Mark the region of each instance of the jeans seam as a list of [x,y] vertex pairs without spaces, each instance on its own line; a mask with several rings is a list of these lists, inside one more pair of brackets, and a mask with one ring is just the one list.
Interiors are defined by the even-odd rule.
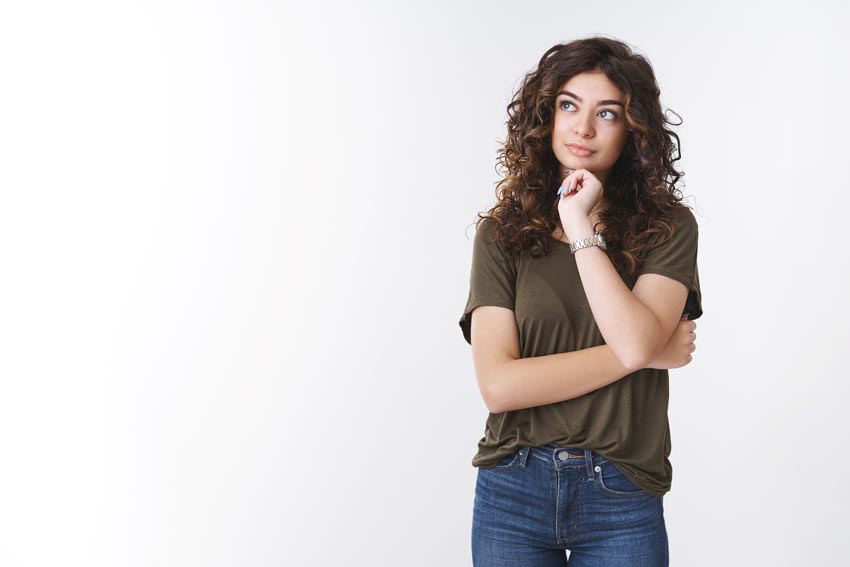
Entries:
[[622,491],[617,491],[607,487],[604,483],[603,473],[601,469],[598,472],[596,481],[603,493],[607,494],[613,497],[626,498],[635,498],[650,495],[650,494],[634,482],[630,480],[628,481],[638,487],[638,491],[630,491],[626,492]]

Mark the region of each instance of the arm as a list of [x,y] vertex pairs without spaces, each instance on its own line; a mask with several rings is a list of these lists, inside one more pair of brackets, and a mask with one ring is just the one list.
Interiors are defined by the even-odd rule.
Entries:
[[[577,266],[589,305],[601,334],[616,356],[629,368],[642,368],[664,347],[679,321],[686,302],[688,290],[684,284],[671,278],[657,274],[644,274],[639,277],[631,291],[622,280],[607,254],[600,247],[592,246],[576,251],[575,256]],[[594,233],[589,217],[580,217],[570,225],[570,240]]]
[[471,335],[473,358],[478,384],[485,404],[491,412],[497,413],[554,403],[578,397],[614,382],[636,370],[624,366],[607,344],[578,351],[528,358],[520,358],[518,332],[513,310],[495,306],[480,306],[473,310]]

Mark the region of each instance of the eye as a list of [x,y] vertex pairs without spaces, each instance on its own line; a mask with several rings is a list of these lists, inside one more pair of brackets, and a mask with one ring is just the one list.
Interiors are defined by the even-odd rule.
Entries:
[[[606,121],[614,121],[618,119],[619,115],[615,112],[609,109],[603,109],[599,114],[607,113],[612,116],[609,118],[605,118]],[[574,106],[571,100],[561,100],[558,106],[563,110],[567,111],[567,108],[564,107],[564,105],[570,105]]]

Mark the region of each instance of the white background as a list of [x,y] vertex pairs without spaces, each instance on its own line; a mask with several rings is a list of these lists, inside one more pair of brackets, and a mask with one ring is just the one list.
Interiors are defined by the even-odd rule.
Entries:
[[0,564],[7,566],[470,566],[470,529],[476,469],[470,465],[487,418],[458,322],[467,297],[474,220],[495,202],[495,159],[511,95],[545,50],[556,43],[598,34],[625,40],[651,59],[662,90],[662,104],[681,115],[683,189],[700,225],[699,267],[704,301],[693,364],[671,372],[673,490],[664,497],[672,565],[834,565],[849,562],[848,387],[848,162],[850,9],[844,2],[503,2],[172,2],[4,2],[0,11],[0,475]]

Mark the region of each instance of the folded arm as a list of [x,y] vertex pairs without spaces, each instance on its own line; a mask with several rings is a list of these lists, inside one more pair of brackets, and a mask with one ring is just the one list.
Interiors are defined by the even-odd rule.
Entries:
[[507,308],[495,306],[479,306],[472,311],[471,337],[473,358],[478,386],[485,404],[493,414],[554,403],[578,397],[614,382],[636,370],[623,365],[607,344],[572,352],[520,359],[518,331],[514,312]]
[[[575,251],[575,259],[585,293],[596,323],[606,343],[625,366],[631,368],[643,368],[664,346],[672,334],[681,317],[687,299],[688,289],[683,283],[669,277],[657,274],[643,274],[639,276],[632,290],[624,283],[605,251],[595,245]],[[580,219],[573,224],[569,234],[585,236],[594,233],[589,219]]]

